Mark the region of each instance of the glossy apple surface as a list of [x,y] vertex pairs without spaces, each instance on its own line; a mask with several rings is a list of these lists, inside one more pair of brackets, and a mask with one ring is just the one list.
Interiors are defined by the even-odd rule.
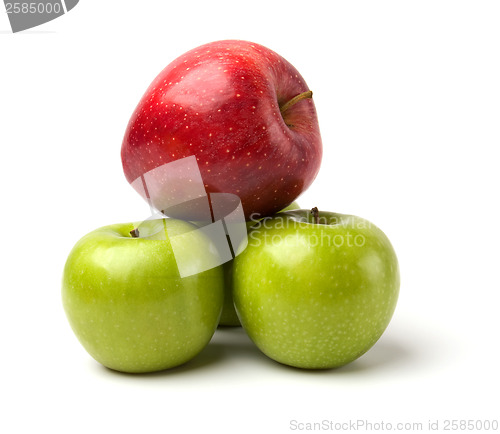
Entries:
[[[225,290],[224,295],[224,303],[219,325],[224,326],[239,326],[241,325],[236,312],[234,305],[232,293],[233,283],[232,284],[233,276],[233,268],[234,260],[233,260],[223,264],[225,286],[224,287]],[[300,208],[297,202],[294,202],[281,211],[294,210]],[[249,233],[251,230],[251,226],[258,223],[259,219],[253,216],[253,220],[247,222],[247,226]]]
[[154,221],[141,225],[140,238],[131,237],[130,232],[134,228],[134,224],[120,224],[103,227],[92,232],[82,238],[71,251],[64,269],[62,291],[63,306],[74,333],[91,356],[106,367],[119,371],[136,373],[157,371],[180,365],[193,358],[207,345],[217,326],[223,304],[223,276],[221,266],[198,274],[181,278],[170,242],[156,235],[163,233],[163,221],[170,237],[188,231],[186,248],[208,249],[208,241],[192,230],[194,226],[178,220],[167,219]]
[[322,155],[322,146],[315,107],[312,99],[306,97],[289,105],[298,95],[306,95],[310,89],[295,67],[272,50],[255,43],[237,40],[227,40],[208,43],[182,55],[167,66],[150,85],[131,117],[123,139],[121,154],[125,176],[130,183],[158,166],[189,156],[196,156],[207,192],[233,193],[241,199],[246,218],[255,213],[265,216],[279,211],[291,203],[312,183],[318,172]]
[[238,315],[245,330],[261,351],[278,362],[295,367],[314,369],[340,367],[358,358],[374,345],[387,327],[395,309],[399,291],[399,272],[398,263],[393,247],[383,232],[371,223],[358,217],[320,211],[317,222],[308,209],[282,213],[264,221],[250,233],[248,247],[234,260],[233,277],[233,296]]

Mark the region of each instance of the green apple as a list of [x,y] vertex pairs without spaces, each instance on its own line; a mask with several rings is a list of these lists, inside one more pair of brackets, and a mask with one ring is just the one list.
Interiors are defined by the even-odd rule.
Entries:
[[375,344],[388,325],[395,309],[400,286],[398,262],[391,243],[382,231],[371,223],[359,217],[328,212],[318,212],[314,209],[283,212],[253,227],[247,248],[234,260],[233,275],[233,297],[240,321],[249,336],[263,353],[280,363],[301,368],[317,369],[339,367],[358,358]]
[[[225,289],[224,303],[219,325],[224,326],[239,326],[241,325],[234,307],[232,292],[232,281],[233,277],[232,275],[233,261],[226,262],[223,267],[224,271],[225,283],[224,287]],[[281,212],[289,210],[294,210],[300,208],[297,202],[293,201],[288,207],[284,208]],[[247,231],[250,232],[252,226],[261,220],[253,218],[247,222]]]
[[282,210],[279,212],[283,212],[292,210],[296,210],[300,208],[299,204],[295,201],[293,202]]
[[[171,219],[160,219],[143,222],[139,227],[139,234],[133,231],[134,224],[118,224],[100,228],[84,236],[74,247],[69,255],[63,273],[62,294],[63,306],[74,333],[91,356],[106,367],[119,371],[136,373],[156,371],[174,367],[184,363],[196,356],[209,342],[217,326],[223,303],[223,272],[220,266],[182,278],[179,269],[179,258],[188,258],[193,271],[203,265],[203,256],[195,253],[207,251],[211,248],[210,241],[201,234],[194,225],[183,221]],[[173,248],[173,237],[181,236],[182,242],[176,244],[177,252]]]

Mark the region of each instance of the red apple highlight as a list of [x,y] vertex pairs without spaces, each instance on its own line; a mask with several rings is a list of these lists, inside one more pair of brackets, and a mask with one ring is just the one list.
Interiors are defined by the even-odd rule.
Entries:
[[286,60],[270,49],[247,41],[227,40],[209,43],[189,51],[172,62],[154,80],[140,101],[129,122],[123,141],[121,154],[125,176],[130,183],[158,166],[192,155],[196,156],[206,191],[232,193],[241,199],[246,218],[255,213],[264,216],[272,214],[288,206],[311,184],[318,172],[322,155],[322,146],[316,112],[309,88],[297,70]]

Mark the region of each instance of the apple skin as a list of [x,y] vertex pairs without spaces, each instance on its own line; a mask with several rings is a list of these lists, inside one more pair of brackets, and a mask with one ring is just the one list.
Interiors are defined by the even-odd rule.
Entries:
[[[235,260],[231,260],[223,265],[225,283],[224,286],[225,291],[224,294],[224,303],[219,325],[222,326],[229,326],[231,327],[242,326],[238,318],[234,305],[232,293],[233,265]],[[294,210],[300,208],[299,204],[295,201],[284,209],[282,211]],[[247,222],[247,230],[251,232],[251,226],[258,223],[258,221],[255,217],[251,221]]]
[[233,327],[242,326],[239,320],[235,309],[233,300],[232,291],[233,267],[234,259],[225,263],[223,266],[225,280],[224,285],[224,302],[221,316],[219,322],[219,326]]
[[273,51],[256,43],[238,40],[224,40],[209,43],[189,51],[173,61],[157,76],[146,91],[132,115],[125,132],[121,152],[122,163],[126,178],[130,184],[142,175],[161,165],[189,156],[196,156],[207,193],[218,192],[235,194],[241,199],[246,218],[255,213],[265,216],[273,214],[289,205],[312,183],[318,172],[322,156],[322,146],[315,106],[312,99],[303,99],[281,114],[280,107],[296,96],[309,90],[308,86],[297,70],[290,63]]
[[354,216],[325,212],[319,212],[320,224],[314,223],[310,210],[298,210],[283,213],[262,221],[261,227],[253,227],[247,248],[234,260],[233,277],[233,297],[239,319],[249,336],[263,353],[280,363],[300,368],[321,369],[340,367],[358,358],[374,345],[389,324],[397,302],[400,283],[398,262],[392,244],[381,230],[366,220]]
[[[133,238],[129,233],[135,226],[130,223],[112,225],[100,228],[84,236],[74,247],[69,255],[63,272],[62,294],[63,306],[73,331],[84,347],[93,358],[110,369],[132,373],[152,372],[181,365],[196,356],[209,342],[217,326],[223,303],[223,281],[222,266],[188,277],[180,277],[170,243],[164,239],[154,239],[158,224],[163,225],[163,220],[156,220],[140,226],[142,238]],[[180,220],[165,219],[169,236],[181,233],[196,227]],[[190,247],[207,248],[209,241],[190,231]]]

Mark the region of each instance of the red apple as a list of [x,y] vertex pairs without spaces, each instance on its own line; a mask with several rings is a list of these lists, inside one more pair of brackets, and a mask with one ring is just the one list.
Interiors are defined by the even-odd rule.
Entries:
[[281,56],[264,46],[242,40],[226,40],[207,44],[189,51],[172,62],[154,80],[140,101],[129,122],[123,141],[121,154],[125,176],[130,183],[158,166],[189,156],[196,156],[206,191],[232,193],[241,199],[246,218],[255,212],[264,217],[287,207],[311,184],[318,172],[322,155],[322,146],[315,107],[307,84],[295,68]]

